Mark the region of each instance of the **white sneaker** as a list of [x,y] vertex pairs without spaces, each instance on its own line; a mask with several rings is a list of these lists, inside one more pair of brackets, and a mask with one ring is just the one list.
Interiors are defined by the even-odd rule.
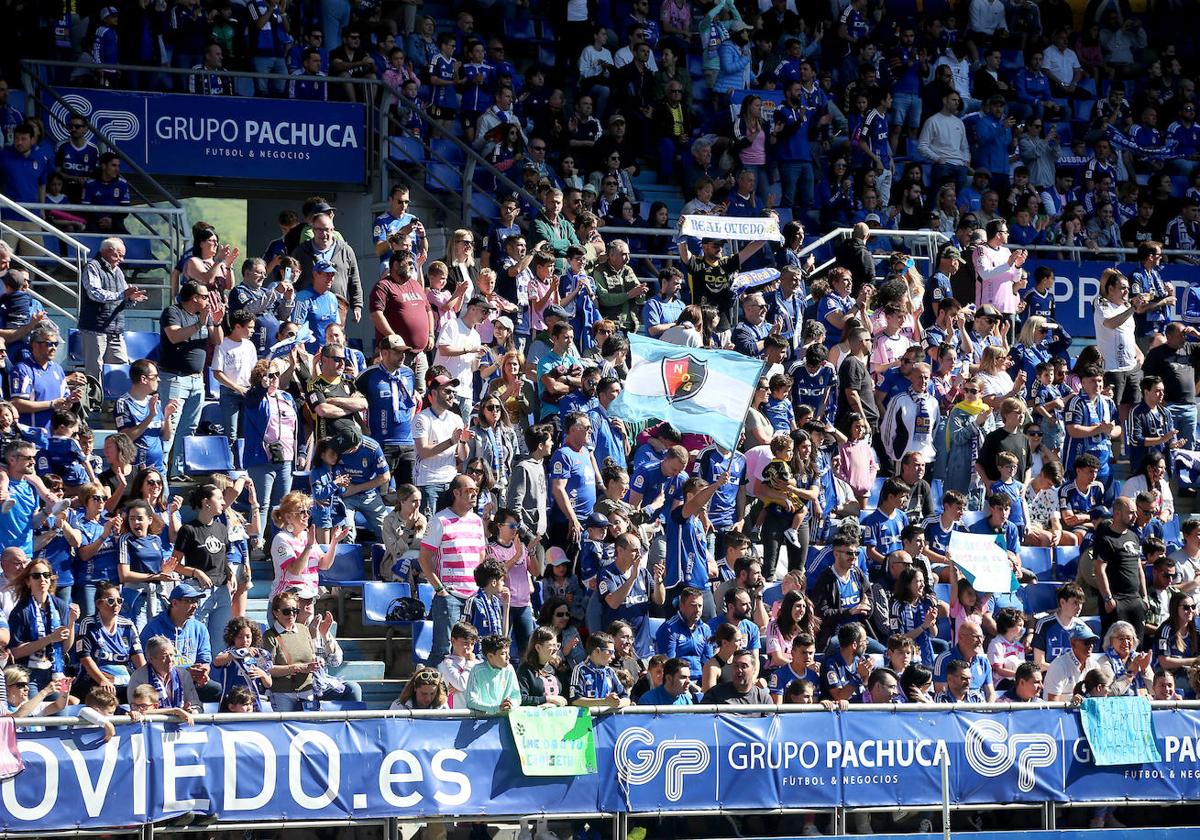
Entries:
[[793,528],[789,528],[785,530],[783,535],[786,542],[791,545],[798,548],[802,547],[797,530]]
[[70,499],[64,498],[56,502],[52,507],[50,513],[51,515],[56,516],[70,507],[71,503]]
[[867,835],[874,833],[869,813],[861,812],[855,814],[854,819],[856,833]]

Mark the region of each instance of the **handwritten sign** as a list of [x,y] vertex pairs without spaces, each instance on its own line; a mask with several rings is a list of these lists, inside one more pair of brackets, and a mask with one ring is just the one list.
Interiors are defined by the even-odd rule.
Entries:
[[1106,766],[1162,762],[1162,758],[1154,737],[1149,698],[1142,696],[1088,698],[1082,703],[1081,712],[1083,728],[1096,765]]
[[595,743],[591,717],[588,709],[580,707],[539,708],[534,707],[516,707],[509,712],[508,719],[520,760],[522,771],[526,776],[572,776],[597,773],[597,766]]
[[681,233],[685,236],[700,238],[712,238],[743,241],[751,241],[768,240],[782,242],[783,238],[776,220],[768,217],[746,218],[723,216],[684,215]]
[[987,593],[1017,591],[1019,583],[1006,552],[991,535],[954,532],[950,536],[949,548],[958,569],[977,591]]

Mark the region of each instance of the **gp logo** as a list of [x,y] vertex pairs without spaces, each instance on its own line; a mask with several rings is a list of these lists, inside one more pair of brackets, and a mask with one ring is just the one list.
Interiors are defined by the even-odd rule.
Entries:
[[142,126],[137,115],[132,112],[123,110],[93,109],[93,105],[86,97],[76,94],[67,94],[53,104],[49,124],[49,128],[58,143],[64,142],[70,137],[66,127],[69,117],[73,114],[84,117],[112,143],[127,142],[139,136]]
[[665,769],[664,788],[666,799],[671,802],[677,802],[683,797],[685,776],[702,774],[710,765],[710,753],[707,743],[693,739],[666,739],[656,744],[654,735],[647,729],[640,727],[632,727],[623,732],[617,739],[614,750],[619,780],[626,785],[643,785],[653,780]]
[[965,758],[973,770],[985,777],[997,777],[1009,771],[1015,763],[1018,768],[1018,788],[1027,793],[1033,789],[1036,779],[1035,768],[1051,766],[1057,760],[1057,744],[1053,737],[1044,733],[1009,734],[1005,726],[994,720],[984,719],[971,722],[965,736]]

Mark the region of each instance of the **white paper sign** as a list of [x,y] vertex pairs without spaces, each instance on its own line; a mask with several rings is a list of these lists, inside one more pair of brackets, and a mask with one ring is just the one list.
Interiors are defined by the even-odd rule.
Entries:
[[715,238],[742,241],[751,241],[768,240],[782,242],[783,238],[776,219],[767,217],[746,218],[722,216],[694,215],[684,215],[681,234],[697,238]]
[[948,548],[957,567],[976,590],[984,593],[1007,592],[1015,591],[1019,585],[1006,552],[996,541],[993,535],[952,532]]

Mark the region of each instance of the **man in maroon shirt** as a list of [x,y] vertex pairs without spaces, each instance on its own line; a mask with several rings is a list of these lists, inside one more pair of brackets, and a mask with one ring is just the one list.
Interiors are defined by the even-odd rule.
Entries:
[[412,254],[404,252],[394,252],[389,262],[389,272],[378,281],[370,294],[369,303],[369,313],[375,328],[375,339],[378,343],[384,335],[399,334],[407,346],[416,350],[428,350],[434,347],[434,315],[421,280],[415,273]]

